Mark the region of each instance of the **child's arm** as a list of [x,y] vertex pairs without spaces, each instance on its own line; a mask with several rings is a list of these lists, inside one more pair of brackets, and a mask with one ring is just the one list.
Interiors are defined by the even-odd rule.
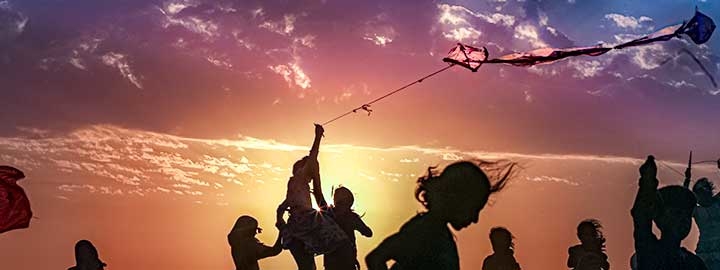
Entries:
[[319,169],[318,169],[313,172],[312,180],[313,190],[313,195],[318,206],[322,209],[327,209],[328,205],[324,197],[324,195],[322,191],[321,182],[319,171]]
[[372,237],[373,233],[370,227],[367,226],[362,220],[359,215],[355,214],[354,215],[355,219],[354,226],[356,230],[366,237]]
[[281,236],[279,232],[277,238],[277,239],[272,247],[265,246],[264,244],[258,243],[258,248],[256,257],[258,260],[263,258],[276,256],[281,253],[282,249],[281,242]]
[[283,217],[285,212],[288,208],[287,199],[286,199],[279,205],[276,211],[276,222],[275,226],[279,229],[281,229],[286,223]]
[[683,182],[683,187],[690,189],[691,176],[691,169],[689,166],[685,171],[685,178]]
[[634,224],[634,236],[636,253],[640,256],[640,250],[646,250],[652,242],[658,240],[652,231],[653,214],[656,209],[656,201],[658,182],[656,177],[657,169],[653,156],[649,156],[644,164],[640,168],[640,172],[641,176],[639,182],[639,189],[634,202],[631,212]]
[[319,153],[319,149],[320,143],[324,133],[324,129],[321,125],[315,124],[315,137],[310,152],[306,161],[300,173],[305,176],[312,177],[315,169],[320,166],[317,165],[318,161],[317,160]]
[[377,247],[368,254],[365,259],[368,270],[388,270],[387,261],[395,258],[398,252],[400,252],[410,247],[403,245],[407,243],[404,243],[400,238],[400,234],[395,234],[387,238]]
[[574,247],[570,247],[568,250],[568,254],[567,267],[569,268],[573,268],[577,266],[577,262],[576,255],[574,251]]

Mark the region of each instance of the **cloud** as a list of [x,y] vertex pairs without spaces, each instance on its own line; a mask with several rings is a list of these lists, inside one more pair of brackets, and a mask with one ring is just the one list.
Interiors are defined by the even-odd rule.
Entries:
[[653,22],[652,18],[644,16],[637,18],[630,16],[623,15],[615,13],[607,14],[606,13],[605,18],[614,22],[617,27],[624,28],[637,29],[643,26],[643,24]]
[[124,77],[139,89],[142,89],[143,87],[137,76],[133,72],[131,68],[127,59],[127,55],[122,54],[113,52],[109,52],[101,57],[102,61],[105,65],[117,68],[120,73]]
[[292,63],[276,65],[274,66],[268,66],[268,68],[277,74],[281,75],[292,89],[294,85],[303,89],[307,89],[311,87],[311,79],[306,75],[304,71],[297,62],[292,62]]
[[529,42],[531,46],[535,48],[539,48],[548,47],[548,44],[541,40],[536,27],[532,25],[528,24],[521,24],[523,25],[518,25],[514,28],[515,32],[514,33],[514,37],[521,40],[525,40]]
[[288,14],[283,16],[283,19],[279,21],[266,21],[259,25],[259,27],[278,34],[283,35],[290,35],[295,29],[295,23],[297,19],[296,15]]

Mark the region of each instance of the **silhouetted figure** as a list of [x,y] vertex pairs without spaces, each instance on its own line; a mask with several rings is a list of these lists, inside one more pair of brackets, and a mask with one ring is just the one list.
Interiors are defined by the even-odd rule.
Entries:
[[278,255],[282,250],[280,235],[278,235],[277,239],[273,246],[267,246],[262,243],[255,237],[257,233],[261,233],[262,229],[258,227],[258,222],[255,218],[248,216],[242,216],[238,218],[228,236],[228,241],[231,248],[231,253],[235,266],[236,270],[259,270],[258,260]]
[[[456,230],[460,230],[478,221],[479,211],[483,209],[490,195],[501,190],[507,182],[515,164],[511,163],[502,166],[498,163],[481,162],[479,165],[468,161],[462,161],[448,165],[439,176],[433,168],[428,168],[428,174],[418,180],[418,184],[415,194],[418,201],[424,205],[427,211],[418,214],[403,225],[399,232],[386,238],[380,245],[367,255],[366,262],[369,270],[388,269],[386,263],[390,260],[396,261],[391,269],[434,270],[459,270],[459,261],[457,248],[452,233],[447,225],[449,224]],[[490,179],[480,166],[486,166],[490,172],[496,173],[497,179],[496,184],[491,184]]]
[[[322,209],[327,209],[327,204],[322,193],[318,161],[319,147],[324,131],[323,127],[315,124],[315,138],[309,156],[304,157],[293,165],[293,176],[289,178],[286,198],[277,208],[277,227],[281,228],[282,247],[290,250],[299,270],[316,270],[314,255],[331,253],[343,245],[349,245],[348,237],[340,228],[333,219],[312,207],[310,184],[312,182],[314,196],[317,204]],[[290,214],[286,225],[283,216],[286,210]]]
[[99,259],[98,251],[90,241],[86,240],[81,240],[76,243],[75,248],[75,255],[76,265],[67,270],[102,270],[107,266],[104,262]]
[[514,245],[513,241],[514,237],[509,230],[503,227],[493,227],[491,230],[489,235],[492,247],[494,253],[486,257],[483,262],[482,270],[520,270],[521,268],[514,256]]
[[[715,193],[715,186],[706,178],[699,178],[693,186],[692,190],[697,199],[698,204],[695,208],[693,216],[700,232],[699,236],[699,240],[695,251],[698,256],[702,258],[708,268],[712,270],[720,270],[720,193]],[[684,187],[689,188],[691,176],[691,169],[689,166],[685,173]]]
[[373,233],[371,229],[364,223],[359,215],[352,210],[352,206],[354,203],[354,197],[352,192],[347,187],[339,187],[333,191],[333,205],[327,210],[341,228],[348,236],[350,245],[344,245],[333,252],[324,255],[324,265],[326,270],[352,270],[359,269],[360,266],[357,260],[357,250],[355,232],[356,230],[366,237],[371,237]]
[[[696,204],[695,196],[689,191],[681,186],[674,185],[662,187],[658,191],[657,169],[653,155],[649,156],[640,169],[639,189],[631,212],[634,223],[634,236],[637,266],[637,270],[684,270],[707,269],[703,261],[694,254],[681,247],[681,242],[690,232],[692,220],[692,214]],[[652,229],[653,220],[661,233],[660,240],[655,236]]]
[[601,230],[602,227],[599,221],[594,219],[588,219],[581,222],[577,228],[577,235],[581,243],[568,249],[569,254],[567,264],[568,267],[575,270],[608,270],[610,266],[609,267],[608,257],[605,253],[605,244],[606,240]]

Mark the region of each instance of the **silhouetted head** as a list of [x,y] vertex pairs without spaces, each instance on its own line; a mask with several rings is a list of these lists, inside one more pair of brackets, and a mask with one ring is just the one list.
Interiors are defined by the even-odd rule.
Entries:
[[606,240],[601,229],[602,229],[602,225],[598,220],[594,219],[586,219],[579,223],[577,230],[577,236],[581,242],[583,246],[588,247],[592,249],[604,250]]
[[353,194],[348,188],[340,186],[340,187],[336,188],[333,193],[333,203],[336,208],[349,210],[351,208],[354,203],[354,196]]
[[262,229],[258,225],[258,221],[254,218],[250,216],[245,215],[238,218],[229,235],[231,236],[254,237],[257,233],[261,233]]
[[714,184],[706,178],[700,178],[693,186],[693,192],[696,197],[699,204],[703,206],[708,206],[712,204],[713,198],[714,188],[715,190]]
[[659,201],[654,220],[662,235],[662,238],[677,241],[684,239],[690,232],[692,221],[692,214],[697,202],[692,192],[681,186],[671,185],[659,189],[658,192]]
[[293,168],[293,175],[297,175],[298,174],[300,169],[302,169],[305,165],[309,157],[307,156],[304,157],[294,163]]
[[503,227],[495,227],[490,230],[489,238],[490,237],[492,248],[495,253],[503,252],[514,249],[514,245],[513,241],[514,237],[509,230]]
[[[483,209],[490,195],[501,190],[507,182],[513,170],[514,163],[504,163],[479,161],[476,163],[468,161],[461,161],[449,165],[438,176],[434,167],[428,168],[428,174],[418,180],[418,184],[415,194],[416,198],[431,212],[439,213],[445,221],[451,224],[454,229],[459,230],[477,222],[479,217],[479,211]],[[495,184],[491,184],[490,179],[481,166],[489,172],[496,178]]]
[[98,251],[90,241],[86,240],[81,240],[76,243],[75,248],[75,252],[76,266],[80,269],[90,269],[94,270],[101,269],[107,265],[99,259]]

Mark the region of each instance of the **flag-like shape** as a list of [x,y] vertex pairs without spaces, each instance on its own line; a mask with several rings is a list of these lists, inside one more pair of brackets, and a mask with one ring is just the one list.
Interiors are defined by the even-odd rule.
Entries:
[[527,52],[522,52],[505,55],[495,59],[488,60],[487,63],[506,63],[518,66],[530,66],[540,64],[551,63],[568,57],[584,55],[593,56],[601,55],[612,49],[599,46],[593,47],[569,48],[564,49],[544,48],[534,50]]
[[713,20],[709,17],[696,10],[696,12],[693,18],[683,26],[682,33],[688,35],[692,39],[694,43],[699,44],[703,44],[709,40],[716,26]]
[[478,70],[482,64],[482,63],[486,61],[488,57],[488,53],[485,47],[478,48],[471,46],[458,43],[455,47],[450,50],[447,57],[442,60],[446,62],[462,66],[469,69],[474,72]]
[[9,166],[0,166],[0,233],[16,229],[28,228],[32,214],[29,200],[24,191],[16,182],[25,177],[22,171]]

